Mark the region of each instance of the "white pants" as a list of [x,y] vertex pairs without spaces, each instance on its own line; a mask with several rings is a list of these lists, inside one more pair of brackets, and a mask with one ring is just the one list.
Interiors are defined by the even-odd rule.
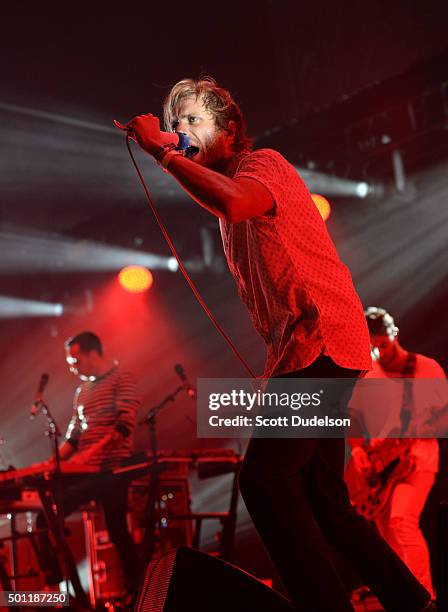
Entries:
[[429,554],[427,544],[420,529],[419,521],[424,506],[435,479],[435,473],[427,471],[414,471],[404,480],[399,482],[395,487],[386,509],[375,521],[380,533],[389,544],[406,564],[423,586],[430,592],[433,599],[435,598],[431,577]]

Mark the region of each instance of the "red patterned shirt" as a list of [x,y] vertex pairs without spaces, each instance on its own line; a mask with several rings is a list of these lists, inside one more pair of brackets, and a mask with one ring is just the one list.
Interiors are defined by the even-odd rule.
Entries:
[[369,334],[362,306],[354,288],[348,268],[341,262],[323,221],[305,185],[293,167],[277,151],[262,149],[254,152],[237,154],[226,173],[233,178],[246,177],[257,180],[269,190],[275,203],[274,209],[268,213],[234,224],[219,220],[225,254],[240,295],[248,309],[255,327],[266,343],[268,356],[263,377],[275,376],[307,367],[323,352],[339,365],[350,369],[369,370],[371,366]]

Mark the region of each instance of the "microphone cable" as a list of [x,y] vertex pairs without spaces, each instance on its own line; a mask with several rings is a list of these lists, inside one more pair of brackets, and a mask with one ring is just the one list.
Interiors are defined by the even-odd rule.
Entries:
[[126,133],[126,144],[130,157],[142,186],[154,217],[165,239],[172,254],[176,260],[180,270],[197,300],[211,322],[215,328],[225,341],[251,378],[253,379],[257,378],[253,371],[215,317],[203,299],[199,291],[183,265],[181,260],[160,216],[150,194],[144,178],[134,157],[130,144],[131,137]]

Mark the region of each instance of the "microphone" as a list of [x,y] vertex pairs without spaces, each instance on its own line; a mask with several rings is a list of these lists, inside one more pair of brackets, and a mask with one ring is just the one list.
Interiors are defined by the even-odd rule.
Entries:
[[[190,140],[188,134],[181,132],[168,132],[160,131],[160,140],[162,145],[173,145],[177,150],[184,151],[185,157],[192,157],[200,150],[194,146],[190,146]],[[117,120],[113,120],[114,125],[119,129],[127,132],[129,137],[135,139],[132,130],[132,128],[128,127]]]
[[196,399],[196,391],[195,386],[191,385],[185,373],[184,367],[180,364],[176,364],[174,367],[176,373],[179,377],[183,383],[188,395],[192,399]]
[[49,375],[45,373],[41,375],[33,406],[32,405],[31,411],[30,418],[34,418],[39,412],[42,404],[42,395],[44,390],[48,383],[49,379]]

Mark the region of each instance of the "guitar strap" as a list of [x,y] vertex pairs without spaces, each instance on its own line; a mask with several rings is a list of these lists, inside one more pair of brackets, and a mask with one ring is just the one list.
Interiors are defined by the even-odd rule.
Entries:
[[409,379],[414,379],[416,363],[416,354],[408,352],[402,374],[404,381],[403,400],[400,415],[401,429],[399,434],[403,437],[407,431],[411,418],[412,412],[413,394],[412,383]]

